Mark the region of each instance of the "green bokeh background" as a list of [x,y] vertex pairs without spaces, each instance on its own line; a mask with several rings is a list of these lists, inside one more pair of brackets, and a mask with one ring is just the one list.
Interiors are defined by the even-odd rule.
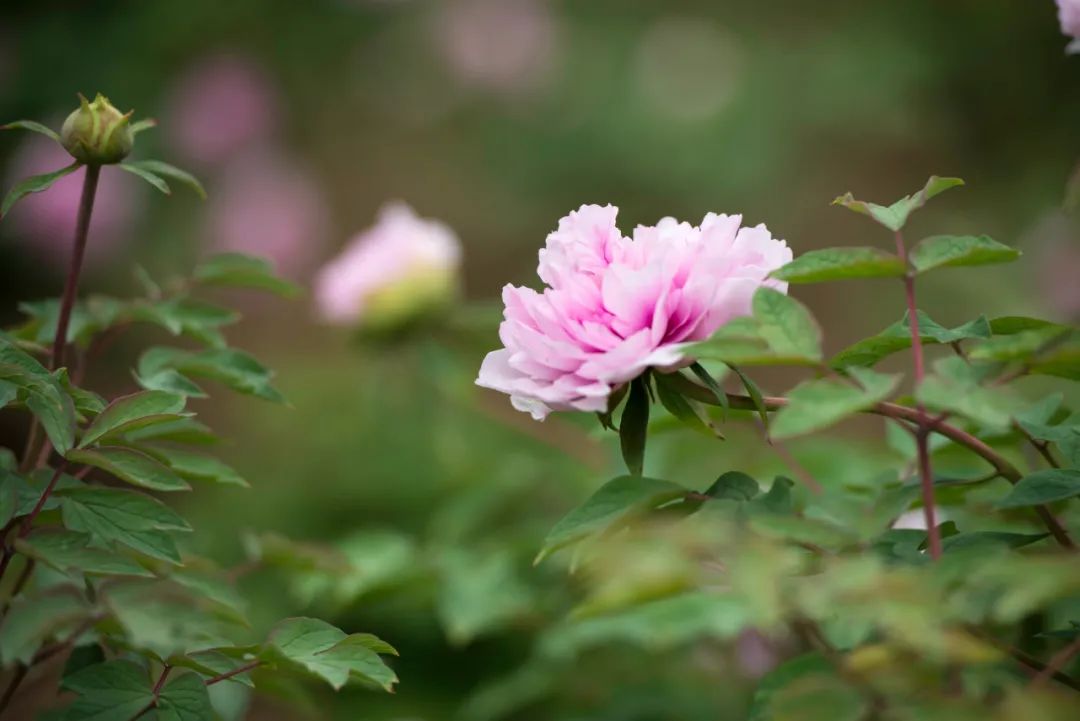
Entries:
[[[969,187],[948,194],[917,217],[912,233],[986,233],[1027,253],[1018,265],[926,278],[921,305],[946,326],[987,315],[1034,313],[1066,320],[1078,310],[1054,302],[1039,265],[1078,241],[1067,222],[1053,224],[1080,148],[1080,59],[1066,56],[1051,0],[847,0],[744,2],[590,0],[534,3],[544,11],[554,39],[540,83],[496,90],[457,75],[439,48],[457,3],[265,0],[25,3],[0,10],[0,118],[58,118],[73,104],[74,92],[106,92],[121,106],[163,118],[172,84],[198,59],[220,51],[243,55],[262,67],[280,95],[280,146],[314,173],[330,213],[324,257],[368,224],[383,201],[399,198],[456,229],[466,248],[465,287],[470,302],[491,301],[505,282],[535,283],[536,250],[563,214],[585,202],[617,204],[624,231],[667,215],[695,221],[709,211],[743,213],[748,223],[764,222],[798,251],[831,245],[891,244],[888,235],[828,203],[843,190],[884,202],[916,189],[931,174],[963,176]],[[527,660],[538,632],[565,615],[576,584],[559,564],[530,565],[547,527],[619,468],[615,447],[589,418],[556,417],[539,426],[470,384],[484,352],[497,344],[494,321],[384,345],[356,342],[347,331],[319,327],[307,303],[244,301],[248,321],[232,337],[275,368],[293,408],[284,410],[221,396],[205,408],[215,427],[234,440],[223,453],[253,484],[253,491],[199,489],[188,502],[202,552],[240,563],[243,533],[274,530],[296,539],[335,542],[356,534],[388,533],[412,549],[390,580],[343,608],[317,597],[305,608],[270,574],[246,578],[259,624],[288,613],[326,613],[346,629],[374,631],[399,647],[400,690],[393,698],[362,691],[316,698],[306,712],[270,699],[255,702],[256,718],[427,719],[482,718],[468,699]],[[545,678],[521,681],[509,719],[741,719],[751,676],[729,648],[653,653],[606,648],[590,651]],[[126,252],[88,278],[88,289],[124,292],[136,260],[158,274],[181,273],[203,249],[198,199],[150,197]],[[647,471],[701,488],[730,467],[767,475],[784,467],[748,427],[731,431],[727,444],[661,432],[650,451]],[[825,326],[831,352],[898,319],[902,292],[892,284],[853,282],[797,290]],[[890,458],[879,424],[856,424],[792,452],[815,474],[835,483],[867,479]],[[13,321],[18,300],[59,293],[60,272],[25,250],[27,240],[0,223],[0,318]],[[89,376],[101,391],[119,391],[130,383],[124,369],[142,345],[163,339],[148,332],[119,342]],[[139,154],[174,159],[162,133],[139,136]],[[5,446],[19,443],[19,419],[1,416]],[[0,168],[22,139],[4,134],[0,139]],[[765,373],[764,385],[782,392],[790,377]]]

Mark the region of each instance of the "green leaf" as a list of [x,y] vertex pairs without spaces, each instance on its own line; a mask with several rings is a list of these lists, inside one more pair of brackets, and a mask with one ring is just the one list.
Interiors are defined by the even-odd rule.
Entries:
[[886,277],[902,277],[906,271],[905,265],[897,256],[873,247],[825,248],[807,252],[772,273],[771,277],[794,284],[813,283],[847,279]]
[[978,374],[982,371],[976,366],[970,366],[959,358],[946,358],[934,363],[934,373],[926,377],[916,390],[916,398],[932,410],[955,412],[992,429],[1005,429],[1010,426],[1013,414],[1023,409],[1023,402],[1003,388],[980,387]]
[[215,717],[215,713],[210,701],[209,693],[201,677],[195,672],[171,676],[159,694],[156,706],[158,721],[206,721]]
[[153,497],[130,490],[93,487],[77,487],[59,492],[64,525],[71,530],[87,533],[96,539],[110,543],[120,543],[146,555],[173,563],[179,563],[180,558],[174,542],[165,532],[191,532],[191,526],[170,508]]
[[62,144],[61,138],[56,132],[44,125],[35,121],[29,120],[21,120],[5,124],[0,126],[0,130],[22,129],[38,133],[48,137],[58,144]]
[[113,660],[87,667],[61,680],[61,687],[80,695],[63,715],[64,721],[130,721],[153,703],[154,699],[147,672],[137,664],[124,660]]
[[777,476],[769,490],[766,494],[752,500],[751,507],[755,510],[760,512],[780,514],[791,514],[794,508],[791,490],[794,486],[794,481],[782,476]]
[[269,635],[267,655],[272,659],[296,666],[324,679],[335,689],[340,689],[351,679],[365,680],[376,684],[390,692],[397,679],[370,646],[372,637],[366,634],[349,636],[339,629],[321,620],[310,618],[290,618],[279,623]]
[[286,402],[284,398],[271,384],[273,373],[248,354],[234,349],[212,349],[191,353],[172,348],[154,347],[145,352],[139,360],[137,372],[141,378],[151,377],[167,369],[174,369],[184,375],[215,380],[240,393],[279,403]]
[[808,310],[797,301],[769,287],[760,287],[755,294],[752,303],[753,316],[737,318],[722,326],[708,339],[690,347],[689,352],[696,357],[720,359],[729,364],[757,365],[764,364],[817,364],[821,358],[821,332]]
[[194,278],[201,283],[207,285],[215,285],[263,290],[287,297],[294,297],[300,293],[300,287],[277,276],[271,263],[264,259],[235,253],[228,253],[214,256],[206,260],[195,269]]
[[755,382],[737,366],[728,364],[728,366],[739,378],[743,386],[754,405],[758,413],[763,427],[768,431],[770,421],[762,392]]
[[124,435],[128,441],[135,443],[147,441],[162,441],[198,445],[208,445],[217,444],[219,440],[208,426],[190,417],[185,417],[176,420],[141,428]]
[[529,586],[522,580],[514,555],[507,549],[499,549],[489,552],[452,548],[440,554],[437,561],[440,577],[437,611],[450,641],[455,644],[464,644],[489,630],[503,628],[512,622],[528,617],[535,607],[536,600]]
[[5,527],[15,515],[19,502],[19,490],[25,485],[21,478],[4,468],[0,467],[0,527]]
[[979,531],[975,532],[959,533],[943,539],[943,550],[947,552],[967,549],[971,548],[988,549],[995,547],[1019,548],[1039,541],[1048,537],[1049,533],[1033,534],[1027,534],[991,531]]
[[1010,509],[1051,503],[1080,495],[1080,470],[1070,469],[1047,469],[1024,476],[1013,488],[1010,493],[996,504],[997,509]]
[[832,204],[842,206],[859,213],[869,216],[892,231],[899,231],[904,227],[911,213],[925,205],[928,200],[950,188],[965,184],[960,178],[944,178],[932,176],[922,190],[912,195],[907,196],[887,207],[863,201],[856,200],[850,192],[835,199]]
[[204,201],[207,197],[206,191],[198,180],[191,174],[164,162],[155,160],[146,160],[121,164],[124,168],[132,172],[136,169],[149,173],[157,177],[161,177],[180,182],[188,186]]
[[5,666],[16,662],[28,664],[40,646],[56,632],[73,622],[85,618],[87,610],[84,602],[74,593],[63,592],[33,597],[21,596],[13,601],[0,626],[0,658]]
[[194,398],[207,398],[207,394],[195,383],[174,369],[162,370],[147,376],[135,375],[135,379],[142,388],[149,390],[164,391]]
[[667,378],[666,374],[655,374],[654,378],[657,395],[661,403],[670,414],[691,428],[711,437],[716,437],[720,435],[699,412],[692,402],[679,393],[677,389]]
[[7,215],[16,202],[28,194],[39,192],[46,190],[58,180],[74,172],[81,167],[81,163],[76,161],[70,165],[57,171],[24,179],[15,185],[8,193],[0,204],[0,219]]
[[637,378],[631,382],[631,389],[621,417],[619,434],[622,456],[630,473],[638,476],[642,475],[647,435],[647,430],[649,415],[649,399],[646,387],[647,379]]
[[59,376],[51,373],[34,358],[5,340],[0,339],[0,379],[16,385],[26,394],[25,404],[42,424],[50,441],[59,454],[65,453],[74,444],[75,422],[74,405],[60,383]]
[[[909,314],[905,313],[903,319],[885,329],[876,335],[862,340],[845,349],[829,361],[832,368],[843,368],[853,366],[872,366],[882,359],[892,354],[911,348],[911,331],[909,323]],[[946,344],[971,339],[985,340],[991,337],[991,325],[983,315],[974,320],[952,329],[948,329],[936,322],[921,310],[917,312],[920,339],[924,345],[941,343]]]
[[[235,658],[217,650],[209,650],[170,657],[169,661],[172,665],[191,669],[208,676],[216,676],[228,673],[248,664],[249,660],[242,658]],[[230,677],[227,681],[237,683],[254,689],[254,684],[251,679],[250,672],[243,672]]]
[[66,531],[40,530],[16,541],[15,546],[18,551],[50,566],[63,573],[80,573],[98,575],[143,577],[152,577],[152,573],[131,559],[103,549],[90,547],[91,536],[85,533]]
[[910,262],[917,272],[922,273],[939,267],[972,266],[1015,261],[1022,253],[985,236],[953,236],[941,235],[927,238],[919,242],[910,253]]
[[884,400],[896,389],[901,376],[880,374],[865,368],[851,367],[849,371],[853,378],[858,381],[861,388],[833,379],[823,379],[804,382],[790,392],[788,405],[780,409],[773,419],[770,434],[773,439],[783,439],[801,435],[830,426],[851,415],[867,409]]
[[79,444],[79,448],[84,448],[104,438],[118,436],[142,427],[177,419],[180,412],[184,409],[186,401],[184,396],[163,391],[144,391],[121,397],[111,402],[85,431]]
[[243,478],[231,467],[213,457],[178,449],[159,447],[144,447],[140,449],[162,462],[182,477],[190,480],[209,481],[225,485],[234,485],[246,488],[250,487],[247,481]]
[[760,488],[756,480],[747,474],[736,471],[729,471],[721,475],[703,494],[715,499],[727,499],[739,501],[749,501],[759,494]]
[[1013,334],[1031,330],[1037,330],[1052,327],[1064,328],[1064,326],[1044,320],[1025,316],[1004,316],[989,320],[993,336]]
[[549,532],[535,562],[538,563],[553,552],[588,537],[622,525],[650,510],[685,495],[687,491],[682,486],[668,481],[639,476],[629,475],[615,478],[601,487],[586,502],[563,517]]
[[69,451],[65,456],[70,462],[92,466],[106,471],[118,478],[134,485],[150,489],[164,491],[173,491],[190,490],[191,486],[172,471],[145,454],[129,448],[121,447],[101,447],[94,449],[80,449]]
[[141,303],[133,307],[132,314],[135,319],[153,323],[164,328],[173,335],[185,334],[212,348],[223,348],[227,345],[220,328],[235,323],[240,317],[239,313],[217,305],[189,298],[170,298],[156,302]]
[[[699,363],[695,362],[690,367],[691,370],[713,394],[722,410],[724,418],[729,411],[729,402],[726,394],[717,381],[708,370]],[[742,376],[737,370],[733,369],[737,373]]]
[[1,409],[16,399],[18,395],[18,388],[14,384],[7,381],[0,381],[0,409]]
[[833,667],[827,659],[819,653],[814,652],[798,656],[779,665],[762,678],[756,689],[748,716],[748,721],[772,721],[769,706],[773,696],[794,682],[805,677],[819,675],[830,675],[834,673]]
[[153,172],[145,168],[139,166],[133,163],[120,163],[119,167],[143,180],[165,195],[171,195],[171,189],[165,180]]
[[95,392],[80,388],[72,384],[65,369],[61,369],[56,376],[64,392],[72,399],[76,413],[84,417],[93,417],[100,413],[106,406],[106,400]]

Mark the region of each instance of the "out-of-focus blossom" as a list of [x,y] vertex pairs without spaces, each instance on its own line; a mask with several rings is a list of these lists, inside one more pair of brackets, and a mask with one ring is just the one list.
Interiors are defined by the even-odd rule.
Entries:
[[227,161],[271,136],[277,124],[278,102],[273,86],[258,65],[243,57],[225,54],[204,59],[190,69],[177,82],[166,105],[166,121],[161,124],[176,149],[195,162],[210,165]]
[[487,354],[476,384],[509,394],[514,407],[542,420],[552,410],[605,411],[611,392],[651,367],[667,371],[687,363],[685,344],[706,338],[728,319],[749,314],[753,293],[764,284],[785,292],[787,284],[767,279],[768,274],[792,259],[792,253],[783,240],[774,239],[765,226],[741,227],[741,216],[707,214],[699,228],[667,217],[653,227],[638,226],[631,238],[624,237],[616,226],[617,207],[584,206],[563,219],[540,253],[538,275],[549,286],[539,293],[527,287],[506,286],[503,291],[505,311],[499,334],[505,348]]
[[1068,322],[1080,321],[1080,276],[1080,224],[1077,219],[1063,213],[1052,213],[1041,219],[1023,238],[1023,244],[1034,259],[1034,272],[1037,292],[1056,317]]
[[330,323],[355,325],[375,329],[390,329],[404,324],[447,303],[457,292],[462,252],[459,239],[449,227],[440,222],[421,218],[407,205],[397,202],[382,207],[375,225],[355,236],[343,252],[324,267],[315,279],[314,292],[317,309],[322,318]]
[[1069,36],[1074,39],[1067,47],[1067,52],[1074,53],[1080,52],[1080,0],[1057,0],[1059,18],[1063,34]]
[[896,519],[892,526],[893,529],[927,530],[925,512],[921,509],[915,509],[904,512]]
[[638,49],[636,75],[639,88],[651,111],[664,119],[688,122],[707,120],[722,111],[733,97],[738,84],[741,55],[735,39],[720,26],[705,18],[669,17],[657,21],[649,28]]
[[[65,267],[70,253],[81,195],[84,171],[78,171],[55,182],[48,190],[26,196],[16,204],[4,222],[11,222],[14,237],[29,243],[27,250],[57,268]],[[142,191],[138,179],[118,169],[105,167],[101,173],[90,224],[86,261],[90,267],[108,259],[120,249],[131,232]],[[72,159],[59,145],[45,138],[34,136],[28,138],[17,151],[5,179],[6,188],[29,176],[53,171],[71,164]]]
[[499,91],[513,91],[533,89],[543,82],[552,67],[557,39],[556,23],[549,5],[545,0],[461,0],[445,4],[443,13],[438,16],[438,40],[449,66],[465,83]]
[[308,173],[283,157],[264,153],[255,153],[230,164],[212,194],[208,217],[209,224],[208,235],[211,248],[217,252],[237,252],[265,257],[271,260],[282,274],[294,278],[300,278],[315,262],[321,250],[328,225],[328,212],[323,198],[315,182]]

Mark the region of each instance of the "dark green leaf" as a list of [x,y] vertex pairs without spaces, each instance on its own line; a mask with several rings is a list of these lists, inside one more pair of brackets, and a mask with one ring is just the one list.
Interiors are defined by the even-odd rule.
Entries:
[[74,441],[75,425],[74,405],[60,383],[59,376],[51,373],[35,359],[10,343],[0,339],[0,379],[16,385],[26,393],[26,406],[38,418],[57,452],[64,453],[71,448]]
[[825,428],[851,415],[867,409],[884,400],[894,391],[901,376],[880,374],[868,369],[854,366],[848,369],[853,378],[858,381],[861,388],[833,379],[823,379],[804,382],[791,391],[788,404],[779,410],[773,420],[769,435],[777,439],[789,438]]
[[631,474],[641,476],[643,469],[649,414],[649,400],[644,378],[638,378],[631,382],[631,389],[622,414],[620,424],[620,444],[624,461]]
[[208,691],[201,677],[196,673],[172,674],[160,692],[156,706],[158,721],[207,721],[215,717],[215,713],[211,705]]
[[659,400],[666,410],[689,427],[710,436],[715,437],[720,435],[694,406],[693,402],[682,396],[674,386],[667,379],[665,374],[654,374],[656,392]]
[[1026,534],[1006,532],[986,531],[979,531],[975,532],[958,533],[943,540],[943,551],[952,551],[973,548],[988,548],[998,546],[1002,546],[1010,548],[1019,548],[1036,542],[1048,537],[1048,533],[1034,534]]
[[856,200],[850,192],[834,200],[833,205],[840,205],[852,210],[869,216],[890,230],[898,231],[904,227],[911,213],[920,208],[931,198],[948,189],[965,184],[960,178],[944,178],[932,176],[921,190],[911,196],[907,196],[887,207],[863,201]]
[[229,466],[213,457],[173,448],[155,447],[142,447],[144,451],[168,466],[180,476],[191,480],[210,481],[221,484],[249,487],[248,482]]
[[40,530],[16,541],[16,547],[19,552],[44,563],[63,573],[79,573],[99,575],[120,576],[151,577],[152,573],[131,559],[103,549],[90,547],[91,535],[69,531]]
[[207,196],[206,191],[198,180],[191,174],[164,162],[155,160],[145,160],[121,164],[126,169],[135,173],[135,169],[151,174],[156,177],[178,181],[190,187],[201,199],[205,200]]
[[18,395],[18,388],[14,384],[7,381],[0,381],[0,409],[1,409],[16,399]]
[[1020,257],[1021,253],[986,236],[952,236],[942,235],[927,238],[918,243],[910,254],[910,262],[917,272],[922,273],[939,267],[968,266],[1010,262]]
[[50,187],[58,180],[76,171],[81,165],[78,161],[57,171],[28,178],[17,183],[8,193],[0,204],[0,219],[7,215],[14,204],[23,197],[29,194],[44,191]]
[[774,695],[801,678],[818,675],[830,675],[834,673],[833,667],[825,657],[815,652],[798,656],[782,663],[761,679],[755,692],[747,721],[772,721],[769,705]]
[[97,467],[106,471],[118,478],[134,485],[154,490],[167,491],[190,490],[190,485],[172,471],[145,454],[129,448],[121,447],[101,447],[94,449],[79,449],[70,451],[65,455],[70,462]]
[[92,487],[81,487],[62,491],[60,495],[63,520],[66,528],[86,533],[105,542],[123,544],[143,554],[177,564],[180,559],[174,543],[166,532],[189,532],[191,528],[186,521],[167,506],[151,496],[129,490]]
[[144,391],[121,397],[111,402],[85,431],[79,444],[79,448],[84,448],[106,437],[114,437],[143,427],[177,419],[178,415],[184,408],[186,400],[184,396],[162,391]]
[[883,277],[902,277],[906,270],[904,263],[897,256],[873,247],[825,248],[807,252],[771,274],[771,277],[794,284],[811,283],[848,279]]
[[744,473],[736,471],[730,471],[721,475],[703,494],[715,499],[727,499],[739,501],[749,501],[759,494],[760,488],[756,480]]
[[1008,495],[997,503],[997,509],[1009,509],[1051,503],[1080,495],[1080,470],[1070,469],[1047,469],[1027,475],[1016,484]]
[[67,721],[130,721],[153,703],[154,697],[147,672],[137,664],[124,660],[114,660],[87,667],[63,679],[61,687],[80,695],[67,710],[63,718]]
[[607,531],[613,527],[622,525],[637,516],[686,494],[686,489],[669,481],[631,475],[618,477],[607,483],[594,493],[586,502],[563,517],[549,532],[537,557],[537,562],[559,549],[593,535]]
[[292,297],[299,294],[300,290],[298,286],[277,276],[271,264],[264,259],[238,254],[229,253],[214,256],[206,260],[195,269],[194,276],[197,281],[207,285],[217,285],[264,290],[287,297]]
[[752,506],[755,510],[780,514],[790,514],[793,510],[793,502],[791,490],[794,486],[794,481],[782,476],[777,476],[769,490],[765,495],[752,500]]
[[768,431],[769,425],[769,418],[763,395],[760,389],[752,379],[737,366],[728,363],[728,366],[739,378],[743,386],[754,405],[764,428]]
[[48,137],[58,144],[61,143],[61,138],[56,132],[44,125],[35,121],[29,120],[21,120],[5,124],[0,126],[0,130],[21,129],[38,133]]
[[87,612],[85,603],[74,593],[62,592],[33,597],[21,597],[15,600],[4,616],[0,631],[0,658],[5,666],[17,662],[25,664],[29,663],[37,649],[56,632],[72,622],[84,618]]
[[690,367],[691,370],[713,394],[722,410],[725,418],[729,408],[729,402],[726,394],[717,381],[708,370],[699,363],[695,362]]
[[138,429],[125,435],[126,439],[131,442],[156,441],[164,441],[197,445],[210,445],[220,442],[208,426],[189,417]]

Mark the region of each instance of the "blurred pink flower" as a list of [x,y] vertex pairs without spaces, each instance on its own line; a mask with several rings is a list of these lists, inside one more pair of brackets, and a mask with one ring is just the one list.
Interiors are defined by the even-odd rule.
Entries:
[[313,265],[320,252],[328,224],[328,212],[323,198],[314,180],[303,170],[282,157],[264,153],[255,153],[230,163],[211,195],[208,232],[211,248],[216,252],[236,252],[266,257],[274,263],[279,272],[289,277],[300,278]]
[[380,210],[376,224],[353,238],[343,252],[325,266],[315,279],[314,296],[318,312],[327,322],[345,324],[369,323],[386,325],[405,320],[414,313],[446,300],[456,289],[462,253],[459,239],[449,227],[440,222],[421,218],[405,203],[395,202],[386,205]]
[[[26,196],[16,204],[5,221],[10,221],[17,237],[22,237],[29,245],[28,250],[59,269],[65,267],[69,257],[85,171],[80,170],[59,180],[47,190]],[[107,260],[121,248],[131,231],[143,191],[136,178],[116,168],[105,167],[101,174],[91,219],[85,263],[91,267]],[[27,139],[16,152],[6,177],[5,190],[28,176],[54,171],[71,164],[74,160],[56,143],[36,135]]]
[[556,40],[556,26],[549,4],[544,0],[462,0],[445,4],[438,28],[440,46],[452,70],[467,83],[499,91],[509,91],[533,88],[543,80],[551,68]]
[[617,207],[584,206],[562,219],[539,255],[538,276],[549,286],[539,293],[529,288],[507,285],[503,291],[505,311],[499,334],[505,348],[487,354],[476,384],[509,394],[514,407],[542,420],[552,410],[605,411],[610,393],[648,368],[670,369],[686,363],[685,343],[705,339],[730,318],[749,314],[751,299],[758,287],[766,285],[786,292],[786,283],[767,279],[768,274],[793,258],[785,241],[774,239],[764,225],[740,228],[741,216],[707,214],[699,228],[666,217],[654,227],[638,226],[631,239],[624,237],[616,226]]
[[226,54],[205,58],[192,67],[177,81],[166,104],[167,119],[163,126],[177,150],[196,162],[209,165],[223,162],[271,136],[277,124],[278,102],[274,88],[259,67],[244,57]]
[[1067,48],[1068,52],[1073,53],[1080,52],[1080,0],[1057,0],[1059,18],[1063,34],[1070,36],[1074,39]]

